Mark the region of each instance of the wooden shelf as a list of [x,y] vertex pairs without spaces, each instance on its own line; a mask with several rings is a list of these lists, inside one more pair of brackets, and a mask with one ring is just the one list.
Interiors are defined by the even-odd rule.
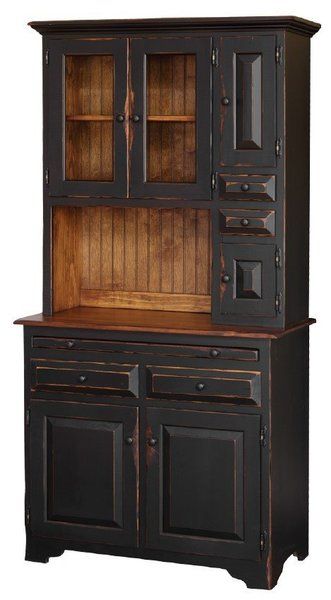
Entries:
[[168,333],[227,337],[264,338],[278,338],[293,330],[313,324],[316,319],[309,319],[285,330],[276,329],[272,330],[260,327],[245,327],[212,324],[211,314],[161,311],[80,307],[73,308],[55,313],[51,317],[40,314],[33,315],[16,320],[15,324],[33,327],[55,327],[138,332],[147,333]]
[[88,114],[84,115],[67,115],[66,118],[67,121],[113,121],[114,117],[110,115],[101,115]]
[[147,121],[158,122],[195,122],[196,119],[194,115],[150,115],[148,116],[147,117]]

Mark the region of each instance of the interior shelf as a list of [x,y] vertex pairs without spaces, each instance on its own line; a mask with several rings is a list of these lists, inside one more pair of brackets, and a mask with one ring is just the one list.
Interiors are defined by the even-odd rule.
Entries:
[[196,120],[194,115],[151,115],[147,116],[147,121],[160,122],[195,122],[195,119]]
[[66,118],[67,121],[113,121],[114,117],[110,115],[99,115],[89,114],[85,114],[83,115],[67,115]]

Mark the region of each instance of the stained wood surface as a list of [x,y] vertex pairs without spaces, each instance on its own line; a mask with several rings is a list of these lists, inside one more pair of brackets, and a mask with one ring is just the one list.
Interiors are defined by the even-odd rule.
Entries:
[[88,180],[109,181],[113,180],[113,136],[114,70],[113,55],[67,55],[65,71],[66,111],[66,180]]
[[211,310],[210,288],[211,266],[210,218],[208,210],[182,209],[164,209],[93,207],[82,208],[72,207],[55,207],[54,212],[53,241],[53,309],[56,311],[80,305],[85,306],[131,308],[144,308],[154,310],[169,310],[207,312]]
[[147,58],[147,181],[170,182],[194,182],[196,177],[196,132],[194,123],[196,108],[196,59],[194,55],[184,54],[151,54]]
[[310,319],[285,330],[277,329],[255,328],[221,325],[212,324],[210,314],[143,310],[77,307],[72,309],[58,312],[51,316],[46,316],[41,313],[16,320],[15,323],[33,327],[54,327],[82,329],[129,331],[134,332],[189,334],[225,337],[256,338],[279,338],[291,331],[316,323],[315,319]]

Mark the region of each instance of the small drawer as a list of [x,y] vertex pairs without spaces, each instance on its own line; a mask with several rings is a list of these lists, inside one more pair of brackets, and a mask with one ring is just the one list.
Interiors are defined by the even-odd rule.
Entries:
[[259,350],[251,348],[238,348],[222,346],[200,346],[182,345],[142,343],[133,343],[114,341],[73,338],[61,338],[41,336],[33,336],[32,341],[32,348],[38,349],[63,350],[71,351],[70,357],[74,351],[106,352],[111,353],[145,355],[160,355],[164,356],[201,358],[246,361],[259,361]]
[[103,394],[108,395],[132,397],[138,397],[138,365],[73,362],[69,362],[33,360],[31,363],[31,387],[32,391],[54,391]]
[[276,200],[275,189],[275,175],[235,175],[219,174],[219,181],[220,199],[225,200],[274,201]]
[[275,211],[271,210],[239,209],[220,209],[220,230],[223,235],[243,235],[266,236],[271,237],[275,235]]
[[223,370],[213,369],[192,369],[177,367],[166,367],[150,365],[146,367],[147,375],[147,397],[152,398],[156,397],[160,398],[181,399],[204,401],[216,401],[236,404],[261,405],[261,373],[256,371]]

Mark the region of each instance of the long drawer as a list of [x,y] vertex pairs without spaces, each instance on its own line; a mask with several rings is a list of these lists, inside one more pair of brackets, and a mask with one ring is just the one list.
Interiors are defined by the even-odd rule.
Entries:
[[178,367],[166,367],[150,365],[146,367],[147,381],[147,390],[146,394],[148,398],[158,398],[183,399],[203,401],[204,400],[261,406],[261,373],[256,371],[209,369],[193,369]]
[[105,363],[89,363],[69,361],[55,361],[33,360],[31,363],[31,387],[32,391],[54,391],[101,394],[117,396],[138,397],[139,382],[137,365]]
[[229,347],[220,345],[212,346],[201,346],[185,345],[142,343],[123,342],[104,340],[83,339],[74,337],[70,338],[39,336],[32,336],[32,348],[36,349],[65,350],[71,351],[68,355],[74,354],[74,351],[97,351],[111,353],[153,355],[215,359],[246,361],[259,361],[259,349],[240,347]]

